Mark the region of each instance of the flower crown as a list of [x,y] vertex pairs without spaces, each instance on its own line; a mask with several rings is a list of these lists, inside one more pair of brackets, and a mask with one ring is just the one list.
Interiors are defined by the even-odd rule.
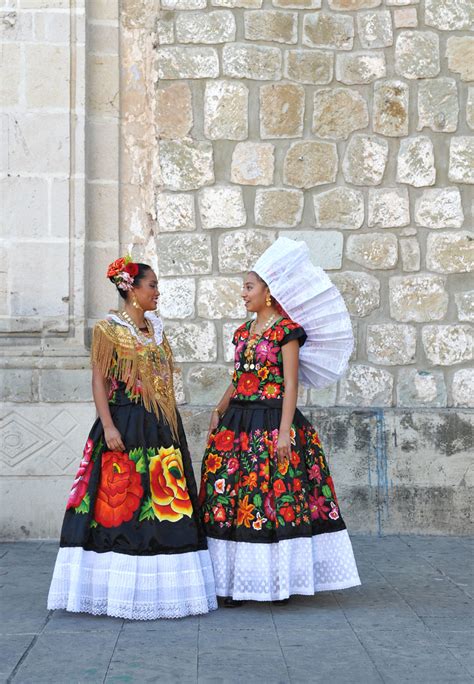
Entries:
[[124,257],[119,258],[109,265],[107,272],[107,277],[120,289],[127,291],[132,289],[135,276],[138,274],[139,270],[138,264],[132,262],[132,258],[129,254]]

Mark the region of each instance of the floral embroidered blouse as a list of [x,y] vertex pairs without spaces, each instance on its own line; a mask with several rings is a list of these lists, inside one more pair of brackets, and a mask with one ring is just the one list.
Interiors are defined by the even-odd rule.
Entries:
[[235,389],[232,399],[251,400],[282,399],[284,395],[284,385],[282,347],[292,340],[297,339],[301,347],[306,340],[307,336],[304,330],[300,325],[288,318],[282,317],[275,322],[271,327],[265,330],[255,346],[253,357],[250,363],[245,357],[245,353],[250,337],[249,329],[252,321],[247,321],[236,330],[233,337],[233,343],[235,347],[233,382]]

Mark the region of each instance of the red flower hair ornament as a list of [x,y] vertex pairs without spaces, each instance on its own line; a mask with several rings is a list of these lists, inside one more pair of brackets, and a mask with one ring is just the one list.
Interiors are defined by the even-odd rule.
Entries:
[[132,258],[129,254],[124,257],[119,258],[109,265],[107,272],[107,277],[120,289],[127,291],[132,289],[135,276],[138,274],[139,270],[138,264],[132,262]]

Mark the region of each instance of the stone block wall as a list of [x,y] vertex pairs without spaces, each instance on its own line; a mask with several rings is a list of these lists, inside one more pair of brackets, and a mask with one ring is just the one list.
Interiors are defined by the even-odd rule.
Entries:
[[240,298],[242,275],[279,234],[307,241],[315,264],[325,268],[345,298],[353,320],[356,345],[347,376],[326,391],[300,390],[299,404],[320,429],[348,522],[354,531],[466,533],[472,499],[473,328],[472,241],[474,138],[473,8],[467,0],[121,0],[0,0],[0,48],[4,65],[1,89],[5,150],[1,160],[3,242],[0,262],[1,390],[0,443],[2,514],[0,534],[10,538],[57,535],[65,499],[93,414],[87,353],[91,327],[117,300],[104,275],[107,263],[125,251],[154,265],[160,276],[161,310],[177,362],[176,388],[197,472],[211,407],[229,382],[232,356],[230,336],[245,314]]

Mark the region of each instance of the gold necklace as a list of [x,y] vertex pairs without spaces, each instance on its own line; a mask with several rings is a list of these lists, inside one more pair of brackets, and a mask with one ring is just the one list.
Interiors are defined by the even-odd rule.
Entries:
[[258,342],[264,332],[273,325],[278,318],[278,314],[273,314],[260,328],[258,332],[256,319],[252,322],[249,331],[249,339],[244,353],[244,357],[246,361],[244,364],[244,370],[255,370],[255,349]]

